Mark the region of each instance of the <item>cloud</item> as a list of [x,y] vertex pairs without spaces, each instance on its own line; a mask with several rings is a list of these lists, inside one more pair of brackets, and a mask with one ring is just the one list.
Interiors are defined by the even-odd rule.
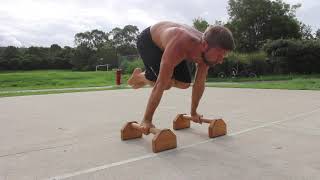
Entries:
[[314,0],[283,0],[287,3],[292,5],[301,3],[299,4],[303,5],[298,9],[296,14],[298,19],[304,23],[311,26],[313,30],[314,31],[316,31],[318,29],[320,29],[320,25],[317,17],[320,17],[320,10],[319,12],[320,6],[320,1]]
[[0,35],[0,46],[5,46],[10,45],[18,47],[22,46],[22,43],[15,38],[15,37],[8,35]]
[[316,30],[320,29],[320,25],[319,22],[318,17],[320,17],[320,10],[319,12],[320,6],[320,1],[319,4],[312,7],[307,8],[305,9],[301,9],[297,11],[297,16],[299,20],[306,24],[311,26],[313,31],[315,32]]
[[[0,13],[0,46],[14,45],[17,46],[49,46],[56,43],[62,46],[73,46],[74,35],[79,32],[82,32],[94,29],[109,31],[116,27],[122,27],[128,24],[136,25],[140,30],[159,21],[166,20],[174,21],[191,25],[194,18],[199,17],[205,18],[210,23],[214,23],[217,19],[226,22],[228,18],[227,9],[227,0],[199,0],[195,1],[169,0],[154,1],[142,0],[124,0],[120,1],[116,0],[41,0],[1,0]],[[319,11],[313,7],[320,4],[315,0],[305,0],[302,7],[298,12],[300,19],[309,23],[317,25],[317,21],[316,17],[319,17]],[[299,0],[285,0],[292,5],[300,1]],[[318,15],[313,17],[313,13]]]

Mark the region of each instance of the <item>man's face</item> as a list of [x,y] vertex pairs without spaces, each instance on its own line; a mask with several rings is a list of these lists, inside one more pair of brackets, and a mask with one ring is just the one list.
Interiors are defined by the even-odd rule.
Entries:
[[204,59],[204,60],[208,65],[213,66],[217,64],[221,64],[223,61],[224,57],[227,53],[227,50],[226,50],[219,48],[210,48],[206,50],[202,55]]

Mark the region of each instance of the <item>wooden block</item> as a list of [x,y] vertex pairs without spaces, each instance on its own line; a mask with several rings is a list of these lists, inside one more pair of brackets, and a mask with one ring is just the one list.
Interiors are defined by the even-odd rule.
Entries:
[[208,129],[208,133],[210,138],[213,138],[221,136],[226,135],[227,131],[226,127],[226,123],[221,119],[215,119],[217,120],[213,120],[210,124]]
[[121,139],[123,140],[127,140],[131,139],[140,138],[142,137],[142,132],[136,129],[131,126],[132,123],[138,123],[135,121],[131,121],[133,122],[129,122],[125,124],[121,130]]
[[176,130],[188,128],[190,128],[190,120],[188,120],[182,116],[185,114],[178,114],[173,122],[173,129]]
[[155,134],[152,140],[152,148],[154,153],[156,153],[167,150],[172,149],[177,147],[177,142],[176,135],[169,129],[164,129]]

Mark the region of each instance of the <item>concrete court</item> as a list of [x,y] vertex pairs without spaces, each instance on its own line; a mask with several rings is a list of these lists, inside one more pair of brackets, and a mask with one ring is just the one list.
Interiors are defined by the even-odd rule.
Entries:
[[[141,120],[151,88],[135,90],[117,90],[17,97],[0,98],[0,180],[55,179],[82,180],[95,179],[99,180],[126,179],[132,180],[145,179],[176,179],[180,180],[205,179],[236,180],[320,180],[320,91],[257,90],[251,89],[208,88],[207,87],[198,110],[208,118],[223,117],[228,125],[228,136],[212,139],[207,138],[207,125],[192,124],[192,129],[173,131],[177,136],[178,142],[178,149],[156,154],[152,153],[151,144],[151,136],[124,142],[120,140],[120,129],[126,121]],[[187,90],[172,89],[166,92],[154,118],[155,125],[160,128],[172,128],[172,121],[177,113],[188,113],[190,108],[190,101],[191,89]]]

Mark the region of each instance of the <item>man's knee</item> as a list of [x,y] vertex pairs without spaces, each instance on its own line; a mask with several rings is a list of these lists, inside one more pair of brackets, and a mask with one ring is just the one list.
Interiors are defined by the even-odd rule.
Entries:
[[171,89],[172,86],[168,86],[164,89],[167,90]]
[[182,89],[186,89],[190,87],[190,83],[186,83],[178,81],[175,81],[174,86],[174,87]]
[[186,89],[190,87],[190,83],[186,83],[178,81],[177,81],[173,79],[171,82],[172,83],[167,83],[165,87],[165,90],[168,90],[172,88],[170,87],[175,87],[181,89]]
[[169,83],[168,82],[165,88],[165,90],[167,90],[172,89],[170,88],[174,85],[172,81]]
[[190,83],[184,83],[180,85],[181,90],[182,89],[186,89],[190,87]]

